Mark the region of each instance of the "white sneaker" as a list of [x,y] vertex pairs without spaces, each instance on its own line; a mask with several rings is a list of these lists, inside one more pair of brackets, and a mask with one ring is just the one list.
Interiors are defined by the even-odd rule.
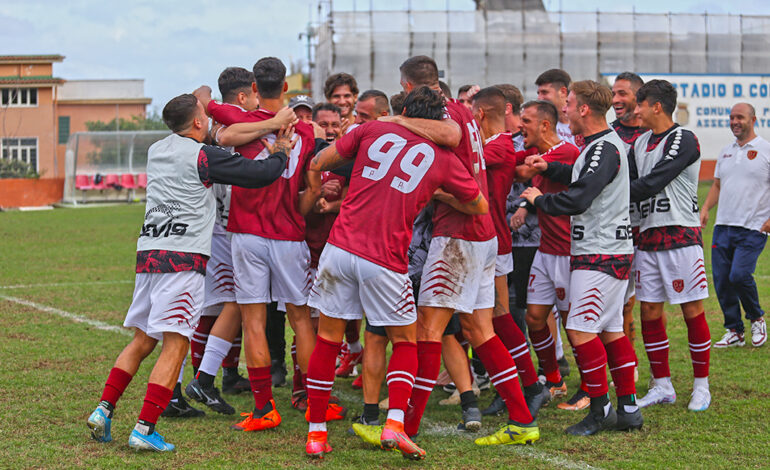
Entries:
[[766,324],[764,318],[760,316],[760,318],[752,322],[751,325],[752,345],[755,347],[759,347],[763,345],[767,340],[767,333]]
[[698,387],[693,390],[691,395],[691,399],[687,408],[692,411],[704,411],[708,409],[710,405],[711,401],[711,397],[709,389],[705,387]]
[[[741,346],[741,347],[745,345],[744,334],[740,333],[735,330],[728,329],[725,335],[720,340],[713,344],[713,348],[725,348],[737,346]],[[752,332],[753,330],[753,322],[752,324]]]
[[640,408],[645,408],[652,405],[661,404],[673,404],[676,400],[676,393],[672,386],[657,384],[652,387],[644,397],[638,399],[637,404]]

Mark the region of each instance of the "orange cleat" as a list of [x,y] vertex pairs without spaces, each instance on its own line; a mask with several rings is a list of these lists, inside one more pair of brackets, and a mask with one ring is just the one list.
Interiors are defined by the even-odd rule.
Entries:
[[359,374],[353,382],[352,381],[351,387],[354,389],[362,389],[363,387],[363,374]]
[[277,427],[281,422],[281,417],[277,411],[274,400],[271,399],[272,410],[271,410],[261,417],[254,417],[254,413],[241,413],[241,415],[246,417],[244,420],[232,426],[232,429],[240,431],[258,431]]
[[405,432],[403,423],[388,419],[380,437],[380,442],[383,449],[397,449],[401,452],[403,457],[413,460],[421,460],[425,458],[426,452],[415,444],[408,436]]
[[327,441],[327,431],[313,431],[308,433],[306,445],[306,452],[310,458],[314,458],[323,459],[325,454],[332,452],[332,448]]
[[[327,408],[325,418],[326,422],[337,420],[342,420],[345,416],[347,412],[347,408],[341,405],[329,402]],[[305,418],[307,422],[310,422],[310,412],[309,407],[305,413]]]

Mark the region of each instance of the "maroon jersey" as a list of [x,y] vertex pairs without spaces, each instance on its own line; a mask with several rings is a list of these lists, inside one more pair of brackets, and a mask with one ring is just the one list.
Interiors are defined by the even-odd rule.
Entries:
[[[322,213],[311,212],[305,216],[306,224],[306,241],[310,250],[311,262],[310,267],[317,268],[319,259],[322,251],[327,242],[331,229],[337,217],[338,213]],[[338,180],[342,188],[347,184],[347,179],[342,176],[329,172],[322,173],[322,184],[332,180]],[[329,202],[333,202],[340,199],[340,195],[330,196],[325,199]]]
[[[486,198],[488,194],[486,171],[486,166],[484,158],[481,139],[477,124],[470,112],[466,107],[455,100],[448,100],[446,107],[447,115],[460,126],[462,133],[460,144],[453,151],[462,164],[474,178]],[[494,225],[490,214],[478,215],[468,215],[457,211],[447,204],[437,202],[433,222],[434,226],[433,237],[443,236],[471,241],[488,241],[496,236]]]
[[[227,228],[229,232],[251,234],[271,239],[295,241],[305,241],[305,220],[298,210],[299,193],[304,185],[304,176],[315,148],[314,134],[311,125],[301,122],[295,126],[295,132],[299,137],[290,154],[285,171],[275,182],[263,188],[251,189],[234,186],[232,188],[230,211]],[[258,122],[272,118],[275,113],[262,109],[251,111],[245,111],[238,107],[212,101],[208,104],[208,111],[215,120],[225,125],[230,125],[240,122]],[[270,154],[258,138],[246,145],[236,147],[236,151],[245,157],[252,159],[264,159]],[[265,137],[269,141],[274,139],[274,133]]]
[[[560,256],[570,256],[571,236],[570,216],[566,215],[553,216],[548,214],[539,208],[537,212],[539,226],[541,230],[541,237],[539,250],[544,253]],[[540,156],[548,162],[557,162],[572,165],[580,154],[579,149],[574,145],[563,140]],[[537,174],[532,180],[533,186],[537,187],[543,194],[558,193],[566,190],[568,186]]]
[[358,126],[335,143],[337,151],[343,158],[355,158],[348,191],[327,242],[395,272],[407,273],[408,263],[407,250],[411,240],[414,220],[419,212],[430,200],[437,188],[441,188],[465,204],[479,196],[480,189],[474,179],[454,154],[416,135],[397,124],[373,121]]
[[507,197],[511,189],[515,175],[516,166],[523,163],[526,152],[515,152],[511,132],[503,132],[490,137],[484,144],[484,157],[486,161],[490,211],[498,241],[498,256],[512,253],[512,235],[506,220],[506,207]]

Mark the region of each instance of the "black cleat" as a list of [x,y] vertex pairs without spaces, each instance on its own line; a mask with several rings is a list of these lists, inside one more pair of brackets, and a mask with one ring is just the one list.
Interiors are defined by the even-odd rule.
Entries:
[[214,411],[223,414],[230,415],[235,413],[235,409],[222,399],[218,390],[216,387],[202,388],[197,379],[193,379],[187,386],[185,390],[187,396],[196,401],[205,405]]
[[533,419],[536,418],[540,408],[548,404],[551,399],[550,389],[548,387],[544,386],[538,382],[535,382],[532,393],[528,393],[525,389],[525,400],[530,413]]
[[629,413],[624,410],[622,405],[618,407],[617,414],[617,421],[615,429],[619,431],[624,431],[641,430],[643,425],[643,419],[641,409],[637,407],[635,411]]
[[162,417],[185,418],[205,417],[205,412],[192,407],[184,398],[181,394],[173,397],[166,408],[161,414]]
[[478,407],[470,407],[466,410],[462,411],[462,416],[463,422],[459,424],[457,429],[461,431],[477,432],[481,427],[482,414]]
[[497,392],[492,402],[487,408],[482,411],[482,415],[487,416],[500,415],[507,410],[507,406],[501,396]]
[[609,410],[606,416],[602,417],[590,411],[587,416],[580,422],[567,428],[565,431],[568,434],[576,436],[586,436],[593,435],[601,431],[608,430],[615,430],[618,420],[618,415],[610,403]]
[[235,368],[233,373],[223,372],[222,385],[222,394],[233,395],[251,391],[251,386],[248,378],[241,376]]

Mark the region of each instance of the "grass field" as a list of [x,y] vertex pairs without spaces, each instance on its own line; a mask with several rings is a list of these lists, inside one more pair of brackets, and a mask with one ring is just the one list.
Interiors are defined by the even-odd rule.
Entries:
[[[419,442],[429,453],[424,462],[407,462],[397,454],[375,450],[346,434],[349,422],[330,422],[330,441],[336,450],[321,463],[310,463],[304,455],[305,419],[288,405],[290,390],[284,387],[274,390],[284,423],[275,430],[259,433],[238,433],[227,429],[236,419],[212,413],[201,419],[184,421],[161,418],[157,430],[179,449],[170,455],[136,454],[125,445],[136,418],[156,352],[148,359],[118,405],[113,423],[113,442],[102,446],[89,440],[85,420],[96,405],[109,369],[130,336],[119,329],[103,325],[120,326],[132,297],[136,238],[142,218],[143,204],[0,214],[0,468],[107,467],[167,468],[187,467],[270,468],[328,467],[365,468],[371,465],[386,468],[589,468],[770,468],[770,413],[770,346],[712,350],[711,377],[712,405],[709,411],[695,414],[687,410],[692,377],[685,326],[680,313],[671,308],[668,329],[671,346],[671,369],[680,400],[674,405],[644,410],[645,428],[637,433],[605,433],[589,438],[568,437],[563,428],[583,418],[583,413],[559,411],[552,405],[542,410],[539,419],[542,438],[535,446],[479,448],[471,440],[477,436],[454,431],[459,419],[459,407],[444,407],[437,404],[446,394],[438,389],[431,398]],[[770,254],[761,257],[756,271],[762,305],[770,305]],[[353,412],[361,412],[360,394],[350,387],[351,379],[337,379],[336,392]],[[705,303],[713,340],[723,336],[722,317],[715,297]],[[644,395],[649,374],[640,336],[635,345],[640,361],[639,395]],[[237,411],[249,411],[254,403],[248,394],[229,399]],[[501,417],[485,419],[482,433],[493,432],[505,419]],[[576,372],[566,380],[572,392],[578,381]],[[479,400],[484,407],[492,399],[491,392],[484,392]],[[710,227],[703,242],[710,247]]]

